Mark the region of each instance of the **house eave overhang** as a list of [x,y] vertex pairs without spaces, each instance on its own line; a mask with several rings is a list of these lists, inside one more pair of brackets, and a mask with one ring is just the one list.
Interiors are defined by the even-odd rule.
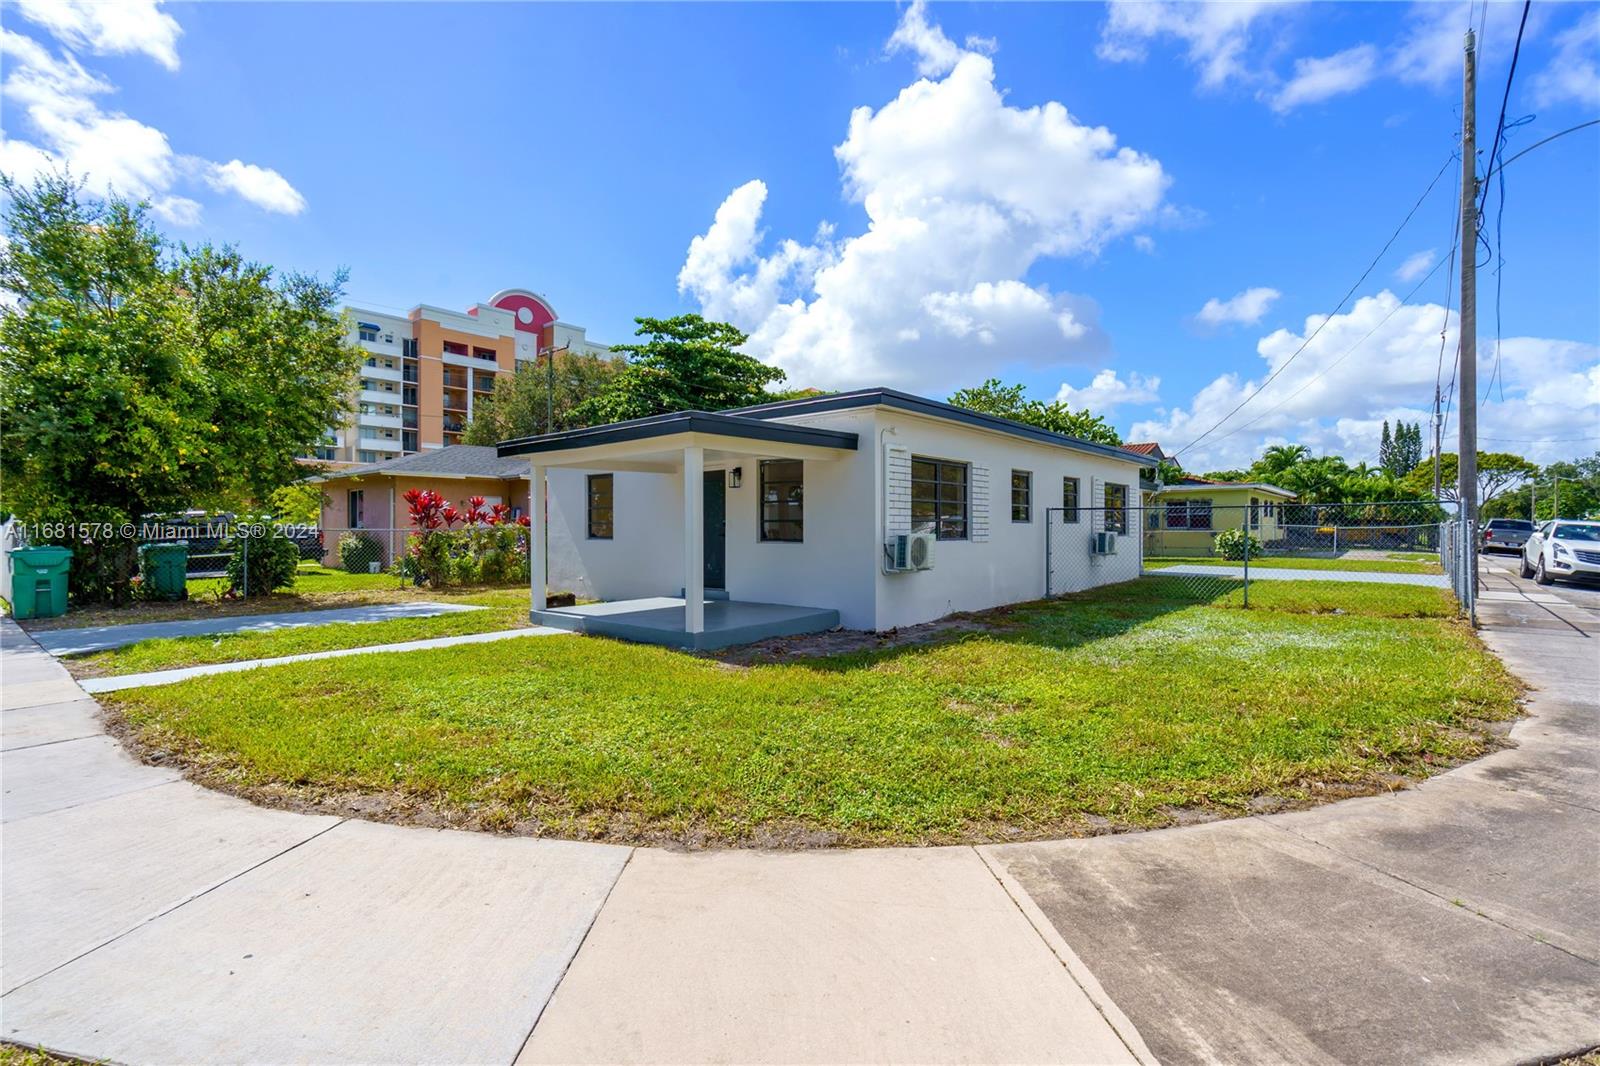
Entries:
[[683,448],[701,447],[709,453],[831,460],[858,449],[858,434],[776,422],[721,413],[690,411],[506,441],[496,447],[499,457],[527,456],[532,465],[600,468],[665,472],[679,468]]

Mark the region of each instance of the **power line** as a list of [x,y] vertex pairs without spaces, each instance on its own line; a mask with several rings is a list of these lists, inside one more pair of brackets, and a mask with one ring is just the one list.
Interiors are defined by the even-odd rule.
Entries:
[[[1503,170],[1497,171],[1499,195],[1496,218],[1495,242],[1491,253],[1495,264],[1495,308],[1496,338],[1494,362],[1484,396],[1485,402],[1493,390],[1496,380],[1500,380],[1501,396],[1503,401],[1503,379],[1500,374],[1502,337],[1503,239],[1503,217],[1505,202]],[[1479,211],[1486,207],[1491,187],[1487,177],[1488,171],[1495,171],[1498,158],[1504,144],[1507,130],[1506,113],[1520,53],[1520,47],[1532,0],[1525,0],[1503,93],[1501,106],[1489,157]],[[1515,124],[1519,125],[1529,119],[1524,119]]]
[[1298,388],[1266,411],[1245,423],[1220,436],[1218,440],[1226,439],[1251,427],[1281,408],[1323,377],[1357,350],[1376,333],[1402,308],[1406,306],[1410,299],[1425,286],[1446,262],[1441,259],[1420,282],[1351,347],[1306,381]]
[[1600,118],[1586,121],[1562,130],[1530,145],[1526,148],[1501,162],[1498,167],[1493,168],[1486,177],[1492,176],[1511,164],[1534,150],[1559,138],[1584,129],[1600,125]]
[[1367,279],[1429,195],[1457,155],[1452,153],[1378,253],[1330,313],[1326,315],[1295,352],[1265,379],[1262,384],[1207,430],[1172,454],[1177,456],[1199,444],[1229,420],[1244,406],[1256,397],[1299,357]]
[[[1520,53],[1520,46],[1531,6],[1531,0],[1525,0],[1505,85],[1494,139],[1488,159],[1488,169],[1492,171],[1502,144],[1505,130],[1505,119],[1511,87],[1514,79]],[[1486,204],[1489,193],[1486,171],[1483,193],[1480,200],[1479,213]],[[1487,0],[1485,0],[1485,11],[1487,8]]]
[[1498,443],[1532,444],[1573,443],[1600,440],[1600,436],[1588,436],[1586,437],[1556,438],[1534,439],[1522,439],[1487,437],[1481,437],[1480,440],[1490,441]]

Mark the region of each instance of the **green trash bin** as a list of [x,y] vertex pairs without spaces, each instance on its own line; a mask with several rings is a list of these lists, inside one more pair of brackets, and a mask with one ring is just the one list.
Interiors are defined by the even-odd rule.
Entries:
[[68,574],[72,553],[70,549],[54,546],[12,548],[7,554],[12,584],[12,615],[18,619],[57,617],[67,612]]
[[148,594],[155,598],[171,600],[186,599],[187,559],[188,549],[185,543],[150,543],[139,547],[140,571],[148,585]]

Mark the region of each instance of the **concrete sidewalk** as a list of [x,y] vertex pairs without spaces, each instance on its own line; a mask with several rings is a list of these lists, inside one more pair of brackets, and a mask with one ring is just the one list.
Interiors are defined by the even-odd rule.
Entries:
[[167,770],[137,764],[99,730],[94,703],[9,620],[0,621],[4,849],[0,856],[2,1036],[89,1059],[131,1062],[827,1062],[1508,1063],[1563,1056],[1600,1042],[1600,659],[1586,613],[1497,598],[1484,605],[1485,639],[1536,689],[1510,748],[1402,793],[1299,812],[1141,834],[999,847],[792,852],[675,852],[436,831],[266,810],[196,788]]
[[96,652],[152,639],[254,632],[328,624],[377,622],[403,618],[420,618],[452,613],[486,609],[478,605],[417,601],[306,611],[232,615],[223,617],[38,631],[33,637],[44,650],[57,657]]
[[99,728],[95,704],[9,620],[0,620],[0,663],[5,683],[0,911],[0,1037],[88,1059],[139,1063],[350,1062],[662,1061],[1152,1062],[1137,1034],[1071,955],[970,848],[887,851],[685,854],[392,826],[266,810],[194,787],[170,771],[137,764]]

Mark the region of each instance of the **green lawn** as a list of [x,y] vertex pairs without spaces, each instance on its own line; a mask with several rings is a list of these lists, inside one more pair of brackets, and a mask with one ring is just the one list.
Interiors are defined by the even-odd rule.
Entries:
[[[1429,562],[1427,556],[1417,555],[1409,558],[1393,557],[1389,559],[1268,556],[1250,559],[1250,568],[1266,568],[1419,574],[1438,574],[1442,572],[1437,562]],[[1224,567],[1241,567],[1243,562],[1213,556],[1197,557],[1163,557],[1145,557],[1144,565],[1147,570],[1159,569],[1179,565],[1208,565]]]
[[[392,591],[405,588],[408,583],[391,574],[350,573],[340,569],[327,567],[314,562],[303,561],[299,565],[292,594],[303,597],[315,597],[332,594],[374,591]],[[230,586],[227,577],[190,578],[185,584],[191,599],[213,598],[221,596]]]
[[1514,716],[1516,684],[1454,616],[1441,590],[1261,584],[1244,612],[1235,592],[1213,601],[1162,581],[1144,581],[994,613],[995,629],[933,645],[745,668],[658,648],[573,636],[398,655],[317,661],[113,694],[105,701],[131,725],[135,740],[178,756],[201,781],[275,803],[359,795],[401,819],[420,811],[460,826],[633,841],[708,843],[924,843],[1042,836],[1167,823],[1179,807],[1243,814],[1254,796],[1304,800],[1375,788],[1477,755],[1490,743],[1480,723]]
[[77,677],[108,676],[291,655],[309,652],[371,646],[415,640],[528,627],[529,593],[521,587],[462,595],[441,595],[441,601],[482,605],[486,610],[366,623],[341,623],[218,636],[209,635],[149,640],[123,647],[65,659],[68,669]]

